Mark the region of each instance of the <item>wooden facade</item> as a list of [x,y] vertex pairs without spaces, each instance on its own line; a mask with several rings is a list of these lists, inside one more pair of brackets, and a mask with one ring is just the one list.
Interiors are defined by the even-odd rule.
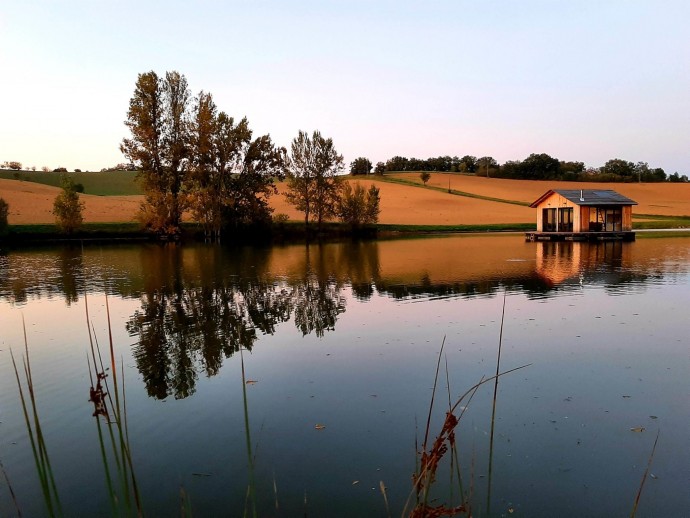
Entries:
[[608,240],[613,239],[634,240],[634,233],[632,229],[632,207],[636,202],[612,190],[586,190],[549,190],[529,206],[537,209],[537,230],[526,234],[527,240]]

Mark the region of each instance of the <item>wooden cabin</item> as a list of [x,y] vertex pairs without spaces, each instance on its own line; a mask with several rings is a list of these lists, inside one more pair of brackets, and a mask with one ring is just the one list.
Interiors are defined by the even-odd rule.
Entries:
[[532,241],[547,241],[566,240],[583,241],[626,240],[631,241],[635,239],[635,234],[632,230],[632,207],[636,202],[612,190],[577,189],[577,190],[556,189],[548,191],[529,206],[537,209],[537,231],[526,233],[526,239]]

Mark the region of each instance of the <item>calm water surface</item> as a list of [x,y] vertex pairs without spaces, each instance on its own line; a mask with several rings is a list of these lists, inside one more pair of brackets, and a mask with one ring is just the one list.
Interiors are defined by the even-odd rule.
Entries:
[[[466,409],[457,431],[462,476],[477,516],[566,516],[629,516],[657,434],[658,442],[637,516],[687,516],[690,508],[690,341],[687,322],[690,303],[690,238],[639,239],[633,243],[525,243],[520,235],[450,237],[257,249],[162,245],[90,246],[18,251],[0,255],[0,457],[7,479],[0,472],[0,516],[17,515],[6,481],[13,487],[23,517],[46,515],[24,423],[9,352],[22,357],[24,319],[40,415],[66,516],[105,516],[110,514],[93,406],[89,400],[87,307],[100,346],[108,345],[107,298],[117,359],[123,363],[131,450],[146,515],[179,516],[181,486],[189,497],[195,516],[238,516],[244,511],[248,477],[243,394],[246,387],[259,516],[387,516],[379,483],[385,484],[391,515],[399,516],[410,493],[417,440],[424,432],[441,343],[453,401],[474,383],[495,373],[503,304],[505,300],[501,370],[531,365],[499,378],[492,471],[488,477],[493,384],[482,385]],[[449,397],[444,372],[431,431],[440,431]],[[450,501],[449,475],[441,472],[436,487],[437,503]],[[247,384],[242,382],[240,350],[244,361]]]

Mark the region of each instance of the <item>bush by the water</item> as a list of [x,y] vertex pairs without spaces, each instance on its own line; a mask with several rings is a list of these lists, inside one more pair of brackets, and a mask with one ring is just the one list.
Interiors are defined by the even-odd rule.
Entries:
[[0,235],[6,232],[8,225],[8,218],[9,206],[7,202],[2,198],[0,198]]

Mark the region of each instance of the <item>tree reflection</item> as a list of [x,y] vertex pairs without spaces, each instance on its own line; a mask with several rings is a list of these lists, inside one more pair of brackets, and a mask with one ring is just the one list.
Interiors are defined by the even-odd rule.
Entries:
[[313,332],[319,337],[323,337],[326,331],[334,330],[336,321],[339,314],[345,311],[345,298],[341,294],[341,287],[333,280],[321,281],[315,278],[311,278],[296,287],[294,291],[295,311],[295,324],[304,336]]
[[[133,354],[149,395],[161,399],[171,395],[177,399],[186,397],[194,393],[199,373],[204,372],[208,377],[217,374],[223,361],[243,348],[251,350],[260,333],[274,334],[278,325],[294,316],[297,328],[305,335],[313,333],[321,338],[326,331],[334,329],[338,315],[345,311],[345,298],[342,293],[342,285],[329,276],[320,276],[312,272],[299,280],[279,282],[261,279],[260,269],[254,268],[254,276],[227,275],[217,256],[206,254],[189,259],[203,272],[199,277],[186,274],[185,260],[180,249],[167,250],[168,257],[146,282],[146,287],[141,296],[141,305],[127,322],[127,331],[138,338]],[[253,253],[253,261],[262,261]],[[146,257],[145,262],[149,264],[152,257]],[[159,277],[162,271],[167,279]]]

